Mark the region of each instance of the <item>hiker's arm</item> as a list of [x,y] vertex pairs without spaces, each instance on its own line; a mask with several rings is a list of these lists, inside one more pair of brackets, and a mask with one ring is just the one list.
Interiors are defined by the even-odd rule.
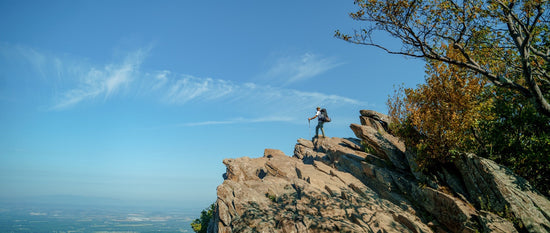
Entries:
[[318,115],[313,116],[315,117],[309,118],[309,120],[315,119]]

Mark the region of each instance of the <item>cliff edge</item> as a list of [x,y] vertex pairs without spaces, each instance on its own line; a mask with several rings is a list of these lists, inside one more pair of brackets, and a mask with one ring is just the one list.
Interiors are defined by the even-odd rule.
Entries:
[[298,139],[292,158],[278,150],[266,149],[263,157],[228,159],[223,161],[227,168],[224,181],[217,189],[218,197],[213,218],[208,227],[209,232],[427,232],[550,232],[550,201],[531,187],[529,183],[506,168],[490,160],[471,154],[464,154],[452,164],[444,167],[430,176],[417,172],[414,155],[406,151],[404,144],[397,138],[387,132],[388,116],[372,111],[360,110],[361,125],[353,123],[350,127],[358,138],[319,138],[312,140]]

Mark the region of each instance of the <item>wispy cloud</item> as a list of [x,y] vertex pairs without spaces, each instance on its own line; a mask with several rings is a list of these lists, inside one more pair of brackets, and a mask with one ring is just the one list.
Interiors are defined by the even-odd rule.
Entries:
[[64,91],[57,98],[56,102],[51,109],[59,110],[71,107],[85,100],[99,97],[108,98],[127,85],[136,79],[140,74],[139,68],[146,54],[144,50],[139,50],[129,54],[121,64],[109,64],[100,69],[92,67],[90,68],[78,77],[76,77],[78,80],[77,86]]
[[196,122],[186,122],[175,126],[180,127],[238,124],[266,122],[298,122],[310,116],[305,116],[304,113],[313,114],[312,112],[316,106],[322,106],[333,110],[345,108],[357,109],[361,106],[367,105],[367,103],[357,100],[337,95],[333,95],[316,92],[310,92],[266,85],[260,85],[252,83],[235,83],[231,81],[218,79],[193,77],[188,75],[183,75],[183,77],[176,77],[168,76],[164,87],[162,88],[161,99],[170,104],[185,105],[188,103],[200,103],[209,104],[216,103],[224,105],[229,105],[248,116],[249,117],[228,118],[222,115],[213,116],[214,120],[208,120]]
[[289,117],[263,117],[261,118],[237,118],[228,120],[218,121],[208,121],[196,122],[186,123],[178,125],[179,126],[189,127],[190,126],[195,126],[216,125],[234,124],[247,123],[252,123],[273,122],[289,122],[294,120],[293,118]]
[[279,80],[284,85],[302,81],[312,78],[338,66],[342,65],[343,63],[336,60],[335,58],[325,57],[309,52],[299,56],[290,56],[279,58],[275,62],[265,74],[265,78],[272,80]]
[[171,73],[171,72],[167,70],[163,70],[163,71],[158,72],[154,75],[155,83],[152,87],[152,90],[156,90],[164,86],[168,80],[168,75],[172,74]]
[[50,55],[29,47],[20,45],[14,45],[0,41],[0,61],[5,61],[6,63],[2,64],[8,67],[2,67],[3,69],[16,67],[18,68],[25,67],[26,71],[35,71],[34,77],[36,77],[40,80],[44,79],[58,67],[60,60],[59,58]]
[[190,101],[195,101],[199,100],[201,101],[218,99],[233,93],[238,86],[229,81],[219,79],[205,78],[199,78],[189,75],[176,75],[178,76],[168,78],[166,75],[163,80],[158,80],[158,83],[153,86],[158,87],[163,87],[163,99],[169,103],[178,104],[184,104]]
[[260,85],[252,83],[236,83],[227,80],[208,78],[201,78],[187,75],[163,77],[168,80],[156,80],[163,83],[162,94],[161,99],[170,104],[178,104],[182,105],[191,101],[195,102],[202,101],[221,101],[229,103],[235,103],[239,105],[259,107],[263,105],[262,109],[269,108],[278,109],[278,111],[286,113],[297,110],[297,107],[306,107],[310,108],[313,105],[358,105],[365,104],[360,101],[342,96],[325,94],[317,92],[310,92],[266,85]]
[[[219,106],[233,110],[231,115],[213,116],[212,120],[208,119],[196,122],[185,122],[178,125],[188,127],[197,126],[266,122],[288,122],[303,118],[303,113],[310,113],[315,106],[323,106],[331,109],[356,107],[367,103],[342,96],[297,90],[280,86],[265,85],[254,83],[241,83],[225,79],[220,79],[183,74],[168,70],[144,71],[140,68],[149,51],[148,49],[141,49],[128,53],[121,61],[98,66],[76,59],[67,59],[49,55],[30,49],[19,49],[19,57],[25,60],[26,64],[32,66],[48,79],[44,83],[53,88],[52,103],[46,108],[50,110],[63,111],[93,100],[98,100],[106,102],[113,98],[121,98],[134,97],[153,99],[163,104],[178,107],[185,107],[186,111],[192,111],[205,104]],[[282,75],[284,69],[290,67],[290,78],[287,82],[294,82],[312,77],[339,65],[334,59],[323,58],[309,53],[304,55],[297,61],[291,58],[280,60],[277,65],[268,71],[271,75]],[[17,53],[16,49],[12,49],[12,53]]]

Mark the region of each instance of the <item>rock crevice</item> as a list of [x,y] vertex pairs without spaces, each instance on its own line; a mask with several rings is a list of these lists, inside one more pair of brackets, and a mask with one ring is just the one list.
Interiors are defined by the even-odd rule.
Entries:
[[[361,125],[355,124],[349,126],[358,138],[317,138],[312,140],[298,139],[293,156],[288,156],[279,150],[266,149],[263,157],[228,159],[223,161],[227,168],[224,181],[217,189],[218,196],[214,217],[208,228],[210,232],[427,232],[550,232],[550,201],[536,191],[523,179],[513,174],[510,170],[491,161],[471,154],[464,154],[452,165],[453,169],[442,168],[437,177],[430,177],[418,172],[414,157],[400,140],[388,132],[389,117],[373,111],[360,110]],[[444,180],[444,186],[437,180]]]

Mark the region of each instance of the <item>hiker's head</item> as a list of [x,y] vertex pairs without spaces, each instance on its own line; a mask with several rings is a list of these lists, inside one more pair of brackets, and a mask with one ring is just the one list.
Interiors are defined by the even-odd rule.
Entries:
[[316,110],[318,111],[322,108],[319,107],[317,107]]

